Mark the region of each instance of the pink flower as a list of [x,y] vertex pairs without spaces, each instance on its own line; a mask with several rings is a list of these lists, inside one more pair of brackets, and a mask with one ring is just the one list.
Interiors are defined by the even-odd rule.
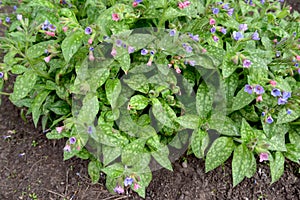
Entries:
[[114,188],[114,192],[118,193],[119,194],[123,194],[124,192],[124,188],[120,187],[122,186],[117,186]]
[[147,63],[147,66],[151,66],[152,64],[153,59],[151,57]]
[[216,19],[210,18],[209,23],[211,25],[215,25],[216,21],[214,20]]
[[277,82],[273,80],[269,80],[271,81],[269,82],[272,86],[276,86]]
[[172,66],[172,64],[168,64],[168,67],[171,68]]
[[56,127],[56,130],[59,134],[63,131],[64,127],[65,126],[60,126],[62,127]]
[[261,153],[260,152],[260,156],[259,154],[260,158],[259,162],[267,161],[268,159],[268,153],[263,153],[265,152]]
[[141,186],[137,183],[134,183],[134,190],[138,190],[140,187]]
[[114,58],[117,54],[117,53],[116,49],[113,48],[111,52],[111,54]]
[[79,151],[81,150],[81,147],[79,146],[78,145],[76,149]]
[[45,34],[50,36],[53,37],[55,36],[55,32],[46,31]]
[[214,41],[217,42],[219,41],[219,38],[218,37],[214,35],[213,38]]
[[92,44],[93,43],[93,39],[91,38],[88,39],[88,44]]
[[186,1],[182,3],[186,6],[184,7],[187,7],[191,4],[190,1]]
[[66,145],[63,150],[69,152],[71,151],[71,149],[70,145]]
[[94,61],[95,59],[95,58],[92,51],[90,51],[89,54],[89,59],[90,61]]
[[118,14],[117,13],[113,13],[112,16],[112,20],[117,21],[121,20],[120,19]]
[[181,2],[178,3],[178,8],[180,9],[184,9],[185,8],[185,4]]
[[263,95],[259,95],[258,97],[257,95],[256,102],[260,102],[263,101],[262,96]]
[[65,32],[69,29],[67,28],[69,27],[65,26],[61,29]]
[[47,63],[49,63],[51,59],[51,55],[46,57],[45,56],[44,61]]
[[139,4],[138,3],[134,1],[132,4],[133,7],[135,7]]
[[300,56],[298,55],[296,55],[296,58],[299,62],[300,60]]
[[276,39],[274,39],[273,42],[276,43],[279,41]]
[[176,73],[180,74],[181,72],[180,68],[176,68]]
[[204,47],[202,50],[202,53],[206,53],[207,51]]

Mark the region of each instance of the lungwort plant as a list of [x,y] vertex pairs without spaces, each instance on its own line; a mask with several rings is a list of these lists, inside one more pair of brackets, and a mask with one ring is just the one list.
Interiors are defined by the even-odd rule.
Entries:
[[271,171],[272,184],[282,176],[286,158],[299,164],[300,154],[300,107],[300,67],[299,14],[290,10],[283,1],[233,1],[193,0],[189,1],[167,0],[123,0],[119,1],[89,0],[24,0],[19,2],[5,1],[1,4],[14,6],[14,13],[1,15],[1,23],[8,28],[5,36],[0,41],[5,55],[0,67],[1,87],[6,80],[14,81],[13,92],[8,94],[3,92],[16,106],[24,108],[30,114],[36,127],[40,123],[45,131],[50,130],[46,136],[50,139],[68,138],[63,152],[65,160],[75,156],[84,159],[89,159],[88,171],[93,183],[99,182],[100,172],[106,173],[106,186],[110,191],[122,194],[130,189],[145,197],[145,190],[152,178],[152,171],[162,167],[172,170],[172,162],[187,152],[205,160],[206,172],[214,169],[223,163],[232,155],[232,174],[234,187],[246,177],[251,178],[256,171],[256,161],[269,163]]

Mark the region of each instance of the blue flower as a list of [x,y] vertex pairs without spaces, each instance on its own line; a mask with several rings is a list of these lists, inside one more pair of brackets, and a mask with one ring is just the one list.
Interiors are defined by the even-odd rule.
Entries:
[[127,187],[128,185],[132,185],[133,181],[133,178],[129,177],[126,177],[124,181],[124,186]]
[[227,3],[223,5],[222,8],[226,10],[230,9],[229,8],[229,4]]
[[248,30],[248,25],[246,24],[240,24],[239,27],[240,32],[241,31],[245,31]]
[[215,33],[216,29],[215,27],[212,27],[210,30],[211,33]]
[[275,88],[273,88],[271,92],[271,95],[275,97],[280,96],[281,96],[281,91],[279,89]]
[[227,14],[230,16],[232,16],[234,11],[234,8],[230,8],[230,10],[229,8]]
[[264,93],[264,88],[262,86],[258,85],[256,87],[255,85],[254,92],[258,95],[259,95]]
[[55,31],[56,29],[56,27],[52,24],[51,23],[48,27],[49,30],[51,31]]
[[185,48],[186,52],[191,53],[193,49],[191,46],[186,46]]
[[87,132],[88,134],[92,134],[93,131],[92,126],[88,126]]
[[266,113],[264,112],[261,113],[262,117],[264,117]]
[[196,65],[196,61],[192,60],[188,61],[188,64],[191,66],[195,66]]
[[116,46],[121,47],[122,43],[122,40],[118,39],[116,41]]
[[250,94],[252,94],[253,90],[253,87],[251,85],[247,84],[246,83],[244,90],[246,92]]
[[271,116],[268,116],[266,120],[267,123],[269,124],[273,123],[274,120],[273,119]]
[[292,112],[292,110],[288,109],[287,108],[287,113],[289,116]]
[[8,23],[10,23],[10,18],[8,17],[6,17],[5,21]]
[[243,34],[240,32],[238,32],[234,31],[233,34],[233,38],[238,41],[239,40],[244,38]]
[[90,34],[92,33],[92,28],[91,27],[87,27],[85,30],[85,34],[89,35]]
[[222,27],[221,26],[220,32],[223,32],[221,33],[226,34],[227,32],[226,28]]
[[169,35],[171,36],[175,36],[176,32],[175,28],[174,30],[173,28],[171,31],[170,29]]
[[278,105],[283,105],[287,103],[287,99],[280,97],[278,99],[278,103],[277,101]]
[[260,1],[262,5],[263,4],[265,3],[265,0],[262,0]]
[[131,46],[128,46],[128,53],[130,54],[134,52],[135,50],[135,48]]
[[281,52],[280,51],[276,51],[276,58],[279,58],[281,56]]
[[76,142],[76,138],[75,137],[71,137],[69,140],[70,144],[75,144]]
[[151,55],[154,55],[155,53],[152,49],[150,52]]
[[217,8],[212,8],[213,15],[214,14],[218,14],[219,13],[219,9]]
[[252,39],[255,40],[260,40],[259,35],[259,34],[256,30],[252,35]]
[[291,97],[291,92],[286,92],[285,90],[282,95],[282,98],[286,99],[286,100]]
[[191,36],[191,39],[197,42],[199,41],[199,35],[193,35],[195,36]]
[[148,50],[144,49],[141,50],[141,55],[145,55],[148,54]]
[[13,7],[14,10],[17,10],[17,6],[15,4]]
[[2,72],[0,72],[0,78],[2,79],[4,77],[4,73]]

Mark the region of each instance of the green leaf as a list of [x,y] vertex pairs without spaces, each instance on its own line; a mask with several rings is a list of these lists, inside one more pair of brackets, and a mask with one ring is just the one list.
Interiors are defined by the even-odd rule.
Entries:
[[293,110],[289,109],[291,110],[291,114],[287,114],[287,112],[286,108],[281,108],[278,114],[278,118],[277,119],[276,124],[281,124],[291,122],[299,118],[300,116],[299,111],[297,110]]
[[256,138],[256,134],[255,132],[245,119],[243,118],[242,122],[241,131],[241,139],[244,141],[242,142],[246,144],[251,141],[252,141],[252,139]]
[[152,101],[152,111],[155,118],[161,123],[165,126],[169,127],[170,128],[176,128],[176,126],[174,122],[175,119],[176,121],[176,115],[174,111],[168,106],[166,106],[170,108],[168,109],[167,110],[165,105],[164,107],[161,102],[156,98],[153,98]]
[[185,128],[192,129],[197,129],[199,124],[199,117],[197,115],[188,114],[178,117],[176,121],[183,127]]
[[92,124],[93,124],[96,118],[96,116],[99,110],[99,103],[97,97],[92,94],[89,94],[83,98],[82,106],[77,117],[77,121],[81,123]]
[[49,40],[47,41],[38,43],[34,45],[27,49],[26,54],[26,56],[30,59],[38,58],[45,54],[45,50],[48,49],[49,49],[50,46],[54,46],[57,42],[56,40]]
[[128,39],[127,42],[129,43],[127,44],[135,48],[136,50],[141,49],[145,47],[151,42],[155,39],[155,36],[154,36],[150,34],[145,34],[137,33],[135,34],[131,34]]
[[196,65],[198,65],[206,69],[214,69],[217,67],[214,64],[213,59],[208,55],[204,54],[200,54],[198,55],[197,53],[197,56],[193,56],[188,59],[190,59],[195,61],[196,63]]
[[240,134],[237,126],[234,121],[230,118],[226,116],[222,116],[221,114],[214,114],[208,121],[210,129],[213,129],[217,131],[222,135],[231,136],[239,136]]
[[21,74],[27,71],[27,68],[25,66],[21,65],[14,65],[12,68],[11,72],[14,74]]
[[230,156],[235,146],[232,138],[226,137],[218,137],[213,143],[208,152],[206,156],[205,165],[205,172],[211,171],[226,161]]
[[248,93],[244,91],[244,88],[242,88],[234,98],[232,107],[232,111],[238,110],[246,106],[247,105],[249,105],[255,98],[255,96]]
[[268,148],[269,150],[278,151],[286,151],[285,140],[285,136],[286,132],[280,132],[275,134],[274,134],[268,142],[269,146]]
[[100,177],[101,167],[101,163],[97,160],[93,160],[95,161],[90,161],[88,165],[88,173],[91,178],[93,184],[95,184],[99,181]]
[[231,109],[233,101],[233,98],[236,90],[238,86],[239,80],[237,74],[233,74],[227,78],[223,80],[224,91],[227,103],[227,108]]
[[147,107],[149,99],[142,95],[136,95],[132,97],[131,98],[129,104],[132,109],[138,110],[142,110]]
[[210,111],[211,113],[213,100],[214,91],[212,87],[208,87],[205,83],[201,83],[203,84],[199,85],[196,96],[196,106],[197,112],[200,118],[206,118],[208,115]]
[[275,157],[274,159],[270,159],[270,168],[272,181],[271,184],[272,184],[277,181],[281,177],[284,172],[284,165],[285,159],[282,153],[281,152],[277,152],[275,153]]
[[126,145],[123,149],[121,157],[122,161],[122,163],[128,166],[132,166],[137,164],[138,163],[145,163],[149,164],[150,160],[150,155],[148,152],[144,152],[145,141],[142,137],[141,139],[134,140],[134,141]]
[[246,175],[250,175],[250,173],[248,173],[252,171],[252,168],[250,171],[248,170],[251,163],[250,151],[248,149],[245,144],[240,144],[234,151],[232,163],[232,171],[233,183],[233,187],[234,187],[242,181]]
[[299,129],[298,131],[294,129],[291,129],[289,132],[289,139],[292,144],[295,144],[299,149],[300,147],[300,133]]
[[255,175],[257,169],[257,165],[256,160],[253,153],[251,151],[250,154],[250,158],[249,167],[246,172],[245,176],[248,178],[250,178]]
[[143,74],[135,74],[133,75],[132,75],[128,78],[124,79],[124,82],[132,89],[136,91],[137,91],[147,94],[149,90],[149,86],[147,77]]
[[50,104],[52,105],[48,108],[56,114],[59,115],[68,115],[66,114],[70,113],[70,107],[68,103],[64,101],[60,100],[52,104]]
[[111,105],[112,109],[116,108],[117,106],[117,101],[119,96],[121,92],[121,87],[122,89],[121,83],[119,79],[113,79],[115,80],[110,79],[106,82],[105,86],[106,96],[108,100]]
[[[114,164],[101,169],[101,171],[102,171],[109,177],[113,179],[116,178],[120,177],[123,174],[124,170],[124,166],[120,163],[114,163]],[[112,186],[115,187],[115,186],[116,185]]]
[[61,45],[62,52],[64,57],[67,63],[68,62],[69,62],[73,56],[78,50],[82,45],[82,40],[85,35],[84,36],[84,32],[80,31],[77,31],[67,36],[63,41]]
[[122,70],[126,73],[127,73],[130,68],[130,63],[131,65],[130,59],[130,55],[126,52],[127,53],[123,53],[120,57],[119,55],[116,60],[118,61],[120,65]]
[[39,118],[41,114],[41,109],[40,109],[43,103],[51,91],[47,90],[43,90],[41,93],[40,91],[36,97],[35,97],[33,102],[31,106],[32,112],[33,121],[35,126],[36,128],[37,126],[37,125]]
[[55,130],[52,130],[52,131],[46,134],[47,139],[61,139],[65,137],[65,135],[61,133],[59,133]]
[[254,105],[250,105],[252,106],[246,106],[242,109],[239,110],[243,117],[247,120],[253,122],[257,122],[261,119],[260,118],[257,114],[255,110],[255,109]]
[[106,166],[120,156],[121,154],[122,149],[119,147],[113,147],[105,145],[102,146],[103,154],[103,164]]
[[54,4],[53,4],[47,0],[35,0],[33,1],[29,1],[31,2],[27,5],[29,6],[36,7],[40,7],[40,6],[42,7],[55,8]]
[[300,147],[295,144],[289,144],[291,143],[287,144],[286,143],[287,152],[284,152],[284,156],[290,160],[296,163],[300,164]]
[[209,143],[209,137],[206,131],[201,130],[203,129],[198,128],[193,131],[191,139],[191,147],[194,154],[197,158],[203,158],[205,153],[205,151]]
[[171,171],[173,171],[171,162],[170,161],[168,157],[169,155],[169,150],[167,146],[164,146],[160,148],[159,149],[152,152],[151,153],[151,154],[158,163],[163,167]]
[[35,73],[31,71],[27,71],[22,75],[17,76],[16,80],[14,84],[14,90],[12,94],[10,96],[10,100],[13,102],[21,99],[27,96],[28,93],[32,90],[35,85],[37,78],[36,74]]
[[230,76],[238,67],[239,66],[232,62],[229,57],[231,56],[229,55],[227,55],[223,61],[222,66],[222,74],[224,78],[226,78]]

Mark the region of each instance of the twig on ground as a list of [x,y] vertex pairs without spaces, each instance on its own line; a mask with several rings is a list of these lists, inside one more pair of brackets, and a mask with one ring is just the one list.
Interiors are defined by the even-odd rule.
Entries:
[[56,192],[46,189],[44,189],[48,192],[54,194],[63,198],[65,198],[65,196]]

